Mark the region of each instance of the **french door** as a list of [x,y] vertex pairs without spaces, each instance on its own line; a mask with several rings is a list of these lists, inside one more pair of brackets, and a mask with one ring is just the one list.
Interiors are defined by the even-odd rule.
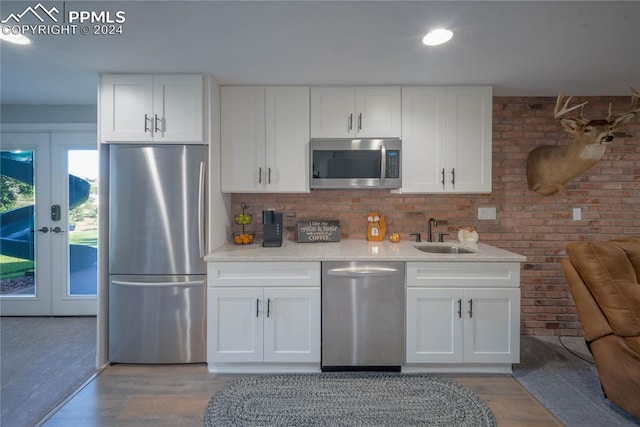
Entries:
[[98,156],[95,132],[3,132],[1,136],[0,167],[1,190],[0,199],[0,314],[5,315],[96,315],[98,226],[97,219]]

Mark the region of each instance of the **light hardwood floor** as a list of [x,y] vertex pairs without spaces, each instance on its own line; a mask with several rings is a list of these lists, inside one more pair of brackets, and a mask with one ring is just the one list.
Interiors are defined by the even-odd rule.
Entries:
[[[207,373],[206,365],[116,365],[107,367],[42,425],[48,427],[97,426],[202,426],[202,417],[208,402],[212,395],[225,384],[238,376],[232,375],[219,375]],[[490,407],[496,418],[499,426],[510,427],[547,427],[563,425],[519,383],[510,375],[450,375],[446,376],[475,392]]]

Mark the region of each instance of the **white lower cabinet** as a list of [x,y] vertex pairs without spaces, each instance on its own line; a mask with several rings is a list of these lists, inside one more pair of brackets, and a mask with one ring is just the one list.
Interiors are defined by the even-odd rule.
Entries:
[[508,263],[407,263],[406,356],[407,366],[428,366],[438,369],[457,368],[468,371],[511,371],[511,363],[518,363],[520,355],[520,308],[519,265]]
[[320,263],[257,263],[213,263],[209,265],[208,311],[207,356],[210,371],[228,372],[294,371],[307,369],[320,370]]

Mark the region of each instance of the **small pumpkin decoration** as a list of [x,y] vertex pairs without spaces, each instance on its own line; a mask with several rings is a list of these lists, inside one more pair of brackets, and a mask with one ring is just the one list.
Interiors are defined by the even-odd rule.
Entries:
[[401,239],[400,234],[398,233],[391,233],[389,236],[389,240],[393,243],[399,243]]

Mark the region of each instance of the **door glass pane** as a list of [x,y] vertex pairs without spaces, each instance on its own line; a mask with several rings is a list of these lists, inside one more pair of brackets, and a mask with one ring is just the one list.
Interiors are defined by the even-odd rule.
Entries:
[[0,295],[5,296],[35,296],[35,246],[34,242],[35,206],[34,171],[34,151],[10,150],[12,151],[0,151]]
[[67,160],[69,187],[69,215],[68,220],[69,242],[69,281],[67,294],[73,296],[90,295],[95,296],[97,292],[97,263],[98,229],[97,215],[98,205],[98,150],[82,150],[68,150]]

